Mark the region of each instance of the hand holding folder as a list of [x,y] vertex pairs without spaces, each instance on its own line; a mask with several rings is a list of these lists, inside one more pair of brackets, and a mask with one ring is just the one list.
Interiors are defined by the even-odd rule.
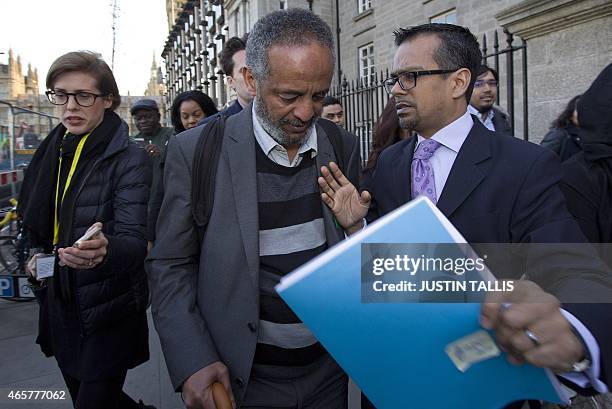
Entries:
[[504,353],[476,363],[463,372],[457,368],[445,350],[449,344],[482,329],[479,322],[480,303],[363,302],[361,296],[363,283],[361,272],[361,243],[465,243],[465,239],[429,200],[417,199],[401,207],[327,251],[282,279],[276,290],[297,315],[309,328],[338,363],[359,386],[378,409],[391,409],[407,407],[437,409],[499,409],[514,401],[528,399],[542,400],[560,403],[567,398],[553,374],[549,371],[529,365],[516,366],[509,363]]

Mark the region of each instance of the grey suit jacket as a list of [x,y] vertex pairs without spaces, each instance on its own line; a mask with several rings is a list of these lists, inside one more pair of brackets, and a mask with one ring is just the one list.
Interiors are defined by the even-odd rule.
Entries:
[[[164,176],[165,193],[157,225],[157,233],[155,245],[147,262],[152,299],[153,316],[173,385],[178,391],[187,378],[202,368],[216,361],[221,361],[229,368],[233,391],[239,404],[242,400],[249,377],[256,345],[259,314],[259,273],[258,212],[255,149],[257,145],[252,128],[252,109],[248,108],[227,119],[216,179],[215,195],[211,218],[202,242],[199,247],[197,230],[192,218],[191,195],[191,178],[193,154],[202,127],[193,128],[173,138],[169,144]],[[357,184],[360,162],[358,144],[355,138],[342,131],[347,177]],[[316,159],[318,167],[335,159],[334,149],[323,129],[317,124],[318,153]],[[328,245],[332,246],[344,238],[344,232],[337,227],[328,208],[321,202]]]

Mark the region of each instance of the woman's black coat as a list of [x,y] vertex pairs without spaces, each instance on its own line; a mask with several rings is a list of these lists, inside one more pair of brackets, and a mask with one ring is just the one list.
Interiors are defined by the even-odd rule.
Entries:
[[[56,277],[61,268],[62,286],[68,285],[70,296],[68,300],[53,282],[56,278],[50,279],[42,298],[38,341],[46,354],[54,354],[62,371],[80,380],[99,380],[113,377],[148,360],[148,331],[146,315],[148,290],[143,261],[146,255],[145,233],[148,197],[151,183],[151,164],[144,151],[129,140],[127,123],[120,121],[120,125],[114,129],[103,152],[88,159],[87,165],[73,182],[62,204],[61,216],[60,243],[73,243],[95,222],[103,222],[103,231],[108,240],[107,255],[101,264],[92,269],[77,270],[56,266]],[[63,133],[61,124],[51,138]]]

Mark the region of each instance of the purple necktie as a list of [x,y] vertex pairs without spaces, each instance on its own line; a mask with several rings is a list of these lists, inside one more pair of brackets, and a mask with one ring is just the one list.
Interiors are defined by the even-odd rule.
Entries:
[[416,198],[421,195],[428,197],[435,205],[437,203],[437,199],[434,178],[434,172],[430,160],[434,153],[441,145],[439,142],[430,139],[426,139],[419,144],[414,154],[411,167],[412,181],[412,199]]

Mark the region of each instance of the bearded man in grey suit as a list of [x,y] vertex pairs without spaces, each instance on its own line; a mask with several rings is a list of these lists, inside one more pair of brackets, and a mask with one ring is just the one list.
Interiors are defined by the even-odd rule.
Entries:
[[238,407],[293,407],[342,408],[347,406],[347,377],[315,338],[273,290],[280,278],[361,228],[361,222],[343,229],[336,224],[330,211],[322,202],[318,184],[319,169],[342,156],[348,178],[357,183],[360,162],[358,143],[342,129],[338,131],[343,147],[338,153],[324,128],[316,122],[322,111],[322,102],[330,86],[334,64],[333,39],[329,26],[308,10],[292,9],[273,12],[256,23],[248,39],[244,80],[257,98],[241,112],[227,119],[215,180],[214,202],[208,226],[201,242],[192,215],[191,189],[194,152],[202,127],[191,129],[173,138],[169,146],[165,172],[165,195],[157,227],[157,240],[148,261],[153,315],[173,385],[181,392],[188,408],[215,408],[210,385],[220,382]]

